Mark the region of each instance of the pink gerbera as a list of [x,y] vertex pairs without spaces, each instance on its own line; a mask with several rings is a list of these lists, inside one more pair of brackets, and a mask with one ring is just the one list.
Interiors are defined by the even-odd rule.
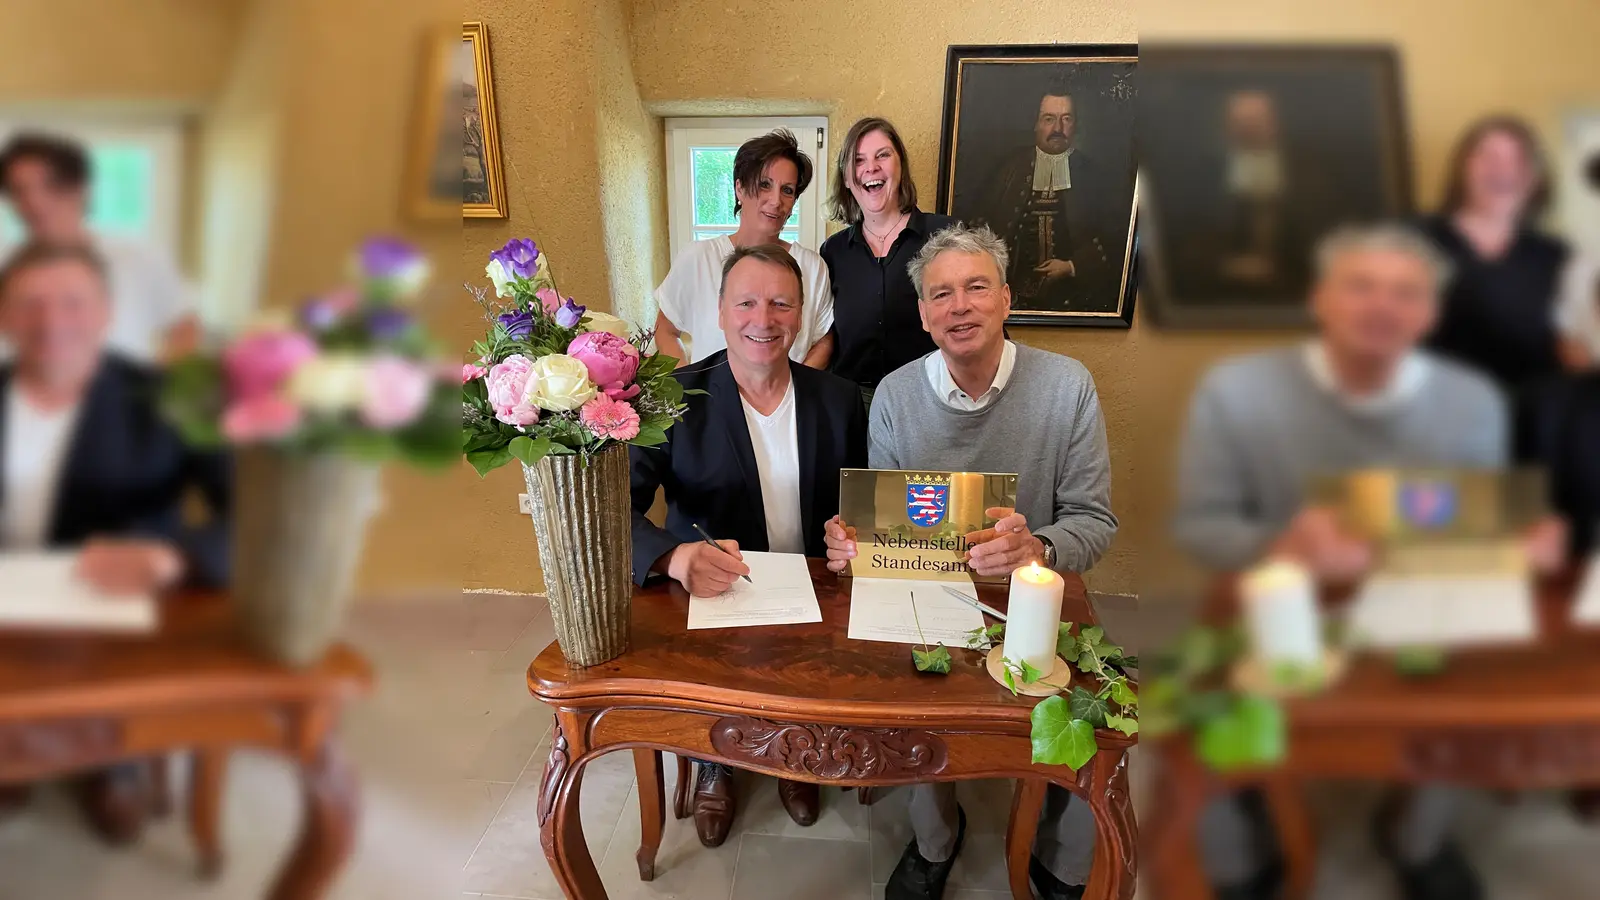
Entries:
[[625,441],[635,439],[640,431],[640,417],[628,402],[611,398],[603,393],[599,393],[582,406],[579,413],[580,422],[599,438]]

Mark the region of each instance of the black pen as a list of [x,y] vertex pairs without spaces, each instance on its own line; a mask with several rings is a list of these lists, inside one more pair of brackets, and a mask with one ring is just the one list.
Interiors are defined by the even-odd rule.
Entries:
[[[712,539],[707,532],[696,523],[691,523],[692,527],[701,535],[705,543],[731,557],[733,554],[723,548]],[[752,579],[747,575],[740,575],[747,582],[753,584]]]

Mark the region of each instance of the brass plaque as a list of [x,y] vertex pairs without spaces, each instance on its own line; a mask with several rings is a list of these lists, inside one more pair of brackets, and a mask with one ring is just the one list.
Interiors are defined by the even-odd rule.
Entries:
[[966,534],[994,526],[996,519],[986,515],[987,508],[1015,508],[1017,476],[1013,474],[911,470],[842,469],[840,475],[841,517],[847,526],[856,527],[857,554],[846,574],[874,577],[963,582],[973,581],[1004,583],[1007,576],[979,576],[966,565]]
[[1548,512],[1544,472],[1532,469],[1500,470],[1433,468],[1364,469],[1315,479],[1310,495],[1311,502],[1337,509],[1346,529],[1379,545],[1382,571],[1394,574],[1444,574],[1503,573],[1523,568],[1520,535]]

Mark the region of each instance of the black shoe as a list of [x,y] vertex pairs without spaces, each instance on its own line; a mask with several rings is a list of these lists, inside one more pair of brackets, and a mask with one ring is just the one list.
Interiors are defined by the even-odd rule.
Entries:
[[1041,900],[1080,900],[1084,895],[1086,885],[1068,885],[1058,879],[1034,856],[1030,856],[1029,871],[1033,886]]
[[1419,864],[1406,863],[1396,859],[1392,859],[1401,887],[1402,896],[1407,900],[1483,900],[1485,895],[1480,881],[1458,846],[1453,842],[1448,842],[1431,859]]
[[1284,872],[1281,858],[1274,858],[1271,862],[1250,879],[1240,884],[1223,886],[1213,885],[1214,900],[1278,900],[1282,893]]
[[890,877],[885,890],[885,900],[941,900],[947,880],[963,843],[966,823],[964,812],[958,805],[958,832],[949,858],[942,862],[930,862],[920,855],[915,838],[910,842]]

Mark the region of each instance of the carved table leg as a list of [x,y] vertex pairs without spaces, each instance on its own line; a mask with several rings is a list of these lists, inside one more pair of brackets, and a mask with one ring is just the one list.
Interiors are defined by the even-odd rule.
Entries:
[[655,873],[655,861],[662,837],[665,817],[665,803],[663,761],[661,752],[647,749],[637,749],[633,751],[641,819],[641,844],[635,856],[641,881],[652,881]]
[[1006,857],[1009,882],[1013,900],[1032,900],[1029,872],[1029,862],[1048,783],[1041,779],[1022,778],[1015,781],[1013,801],[1006,837]]
[[1268,778],[1263,789],[1277,832],[1284,859],[1285,878],[1283,896],[1285,900],[1305,900],[1310,897],[1314,879],[1316,859],[1316,841],[1314,827],[1300,784],[1294,779],[1284,775]]
[[542,780],[538,808],[541,842],[552,873],[567,900],[608,900],[584,838],[580,813],[580,797],[583,765],[571,765],[571,760],[583,754],[584,717],[564,711],[558,712],[550,755]]
[[675,818],[681,820],[689,817],[692,813],[689,799],[692,786],[693,772],[689,758],[680,754],[675,754],[677,774],[677,779],[674,797],[674,812]]
[[201,875],[209,880],[222,874],[223,853],[220,835],[220,822],[229,751],[218,748],[205,748],[192,753],[189,806],[190,830],[199,853]]
[[1197,838],[1200,816],[1212,792],[1211,778],[1184,750],[1159,744],[1151,744],[1157,754],[1152,789],[1151,808],[1159,811],[1149,831],[1147,864],[1141,869],[1155,897],[1165,900],[1214,900],[1198,850]]
[[1084,897],[1094,900],[1132,900],[1136,885],[1137,859],[1137,834],[1128,787],[1128,760],[1125,750],[1100,749],[1088,766],[1078,772],[1079,791],[1086,796],[1096,824],[1096,838],[1091,876]]
[[306,806],[304,826],[292,856],[268,896],[272,900],[319,900],[326,895],[354,843],[359,807],[358,789],[353,772],[330,739],[313,758],[303,763],[302,780]]

